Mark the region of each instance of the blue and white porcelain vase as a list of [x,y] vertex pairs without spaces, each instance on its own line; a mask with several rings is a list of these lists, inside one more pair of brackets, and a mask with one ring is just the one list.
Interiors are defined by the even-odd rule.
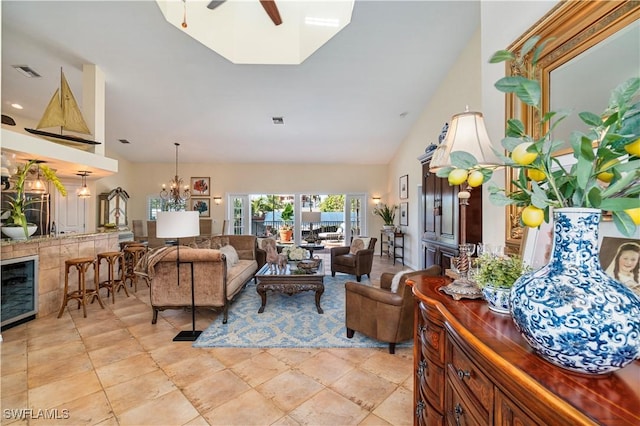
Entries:
[[510,295],[512,317],[521,334],[539,355],[547,361],[574,372],[590,374],[604,374],[622,368],[640,357],[640,298],[627,287],[607,275],[601,267],[598,255],[598,230],[601,214],[601,210],[584,208],[564,208],[554,210],[554,231],[553,250],[549,263],[537,271],[523,275],[515,282]]

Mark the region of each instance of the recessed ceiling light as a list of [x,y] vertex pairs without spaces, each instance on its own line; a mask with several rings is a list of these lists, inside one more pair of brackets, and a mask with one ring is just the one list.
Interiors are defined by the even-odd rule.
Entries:
[[272,117],[273,124],[284,124],[284,120],[283,117]]
[[26,65],[13,65],[14,68],[23,75],[29,78],[37,78],[42,76],[39,74],[34,70],[30,67]]
[[16,109],[21,110],[23,109],[23,106],[19,104],[15,103],[12,103],[11,106]]
[[409,113],[407,111],[403,111],[405,112],[400,113],[400,117],[403,118],[405,118]]

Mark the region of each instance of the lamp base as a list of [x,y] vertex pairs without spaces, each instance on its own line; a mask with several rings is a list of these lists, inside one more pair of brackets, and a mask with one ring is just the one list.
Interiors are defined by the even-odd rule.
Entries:
[[484,297],[480,289],[476,283],[466,278],[458,278],[451,283],[446,286],[440,288],[440,292],[441,291],[453,297],[454,300],[459,300],[463,298],[475,299]]
[[202,332],[203,331],[192,330],[194,331],[182,331],[177,334],[173,339],[173,341],[193,341],[197,340],[197,339]]

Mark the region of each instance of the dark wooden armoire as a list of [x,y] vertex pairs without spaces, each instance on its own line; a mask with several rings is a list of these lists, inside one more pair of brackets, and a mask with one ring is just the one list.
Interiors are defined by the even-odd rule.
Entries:
[[[428,172],[433,150],[418,158],[422,165],[422,198],[424,215],[423,222],[424,232],[421,239],[423,252],[423,267],[427,267],[437,263],[443,270],[451,268],[451,258],[458,256],[459,251],[461,223],[460,218],[460,205],[458,197],[459,186],[451,186],[446,179],[437,177],[434,173]],[[482,241],[482,190],[480,188],[472,190],[466,212],[466,242],[471,243],[478,243]]]

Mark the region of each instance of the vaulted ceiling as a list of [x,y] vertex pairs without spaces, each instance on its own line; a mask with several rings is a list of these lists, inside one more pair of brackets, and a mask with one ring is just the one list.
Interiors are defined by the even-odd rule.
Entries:
[[[351,23],[299,65],[236,65],[166,22],[155,1],[2,1],[2,113],[16,118],[19,126],[28,121],[37,122],[58,83],[61,66],[77,98],[82,99],[82,64],[96,64],[106,75],[106,149],[134,162],[172,162],[176,142],[181,143],[180,162],[305,163],[386,164],[407,135],[411,127],[478,26],[480,1],[355,1]],[[188,18],[215,12],[206,8],[208,1],[186,0]],[[28,65],[40,74],[41,78],[26,78],[11,66]],[[269,19],[263,11],[247,18]],[[25,108],[19,112],[9,104],[18,102]],[[272,117],[282,117],[285,124],[274,124]],[[131,144],[121,144],[120,139],[127,139]]]

